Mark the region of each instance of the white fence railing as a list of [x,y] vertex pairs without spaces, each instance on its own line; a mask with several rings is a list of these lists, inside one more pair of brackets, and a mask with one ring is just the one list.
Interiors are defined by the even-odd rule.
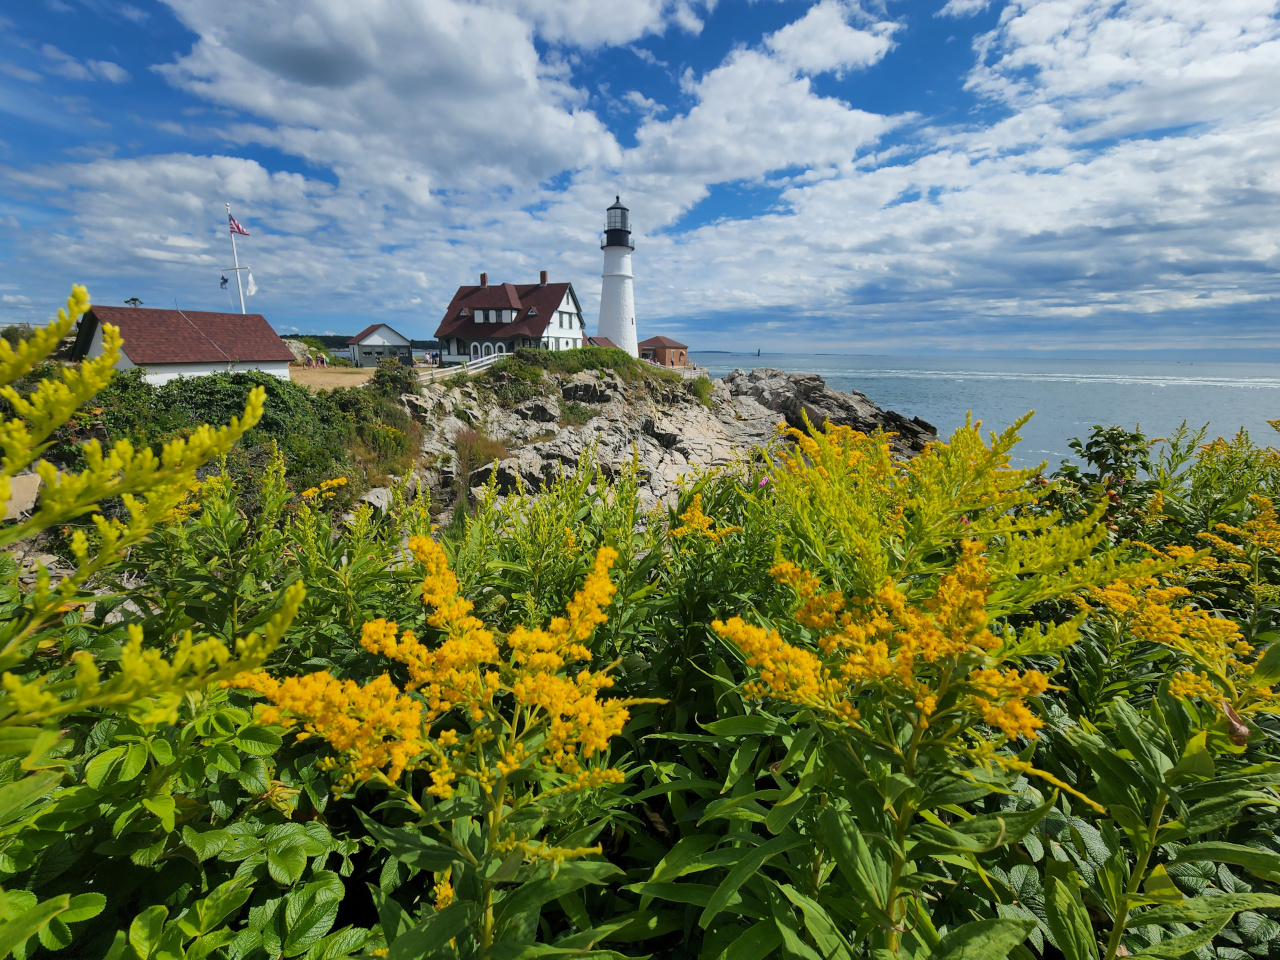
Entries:
[[444,365],[419,373],[419,382],[424,383],[429,383],[449,378],[460,373],[469,376],[477,374],[491,366],[496,362],[509,356],[509,354],[495,354],[473,361],[465,361],[461,364]]

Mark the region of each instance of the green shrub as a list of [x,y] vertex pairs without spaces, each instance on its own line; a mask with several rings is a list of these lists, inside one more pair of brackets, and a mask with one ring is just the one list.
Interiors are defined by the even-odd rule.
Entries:
[[579,426],[584,425],[597,415],[597,410],[586,404],[578,401],[571,400],[560,402],[560,426],[568,425]]
[[558,374],[571,374],[589,370],[598,371],[612,371],[625,381],[636,382],[646,378],[678,381],[682,378],[679,373],[639,361],[621,349],[587,346],[572,350],[554,351],[526,348],[516,349],[514,356],[520,362]]
[[703,406],[711,407],[711,397],[713,386],[711,381],[708,377],[702,376],[684,382],[685,389],[695,397]]
[[397,400],[402,394],[418,394],[419,386],[416,372],[413,367],[401,363],[393,358],[383,358],[379,363],[367,386],[370,391],[391,400]]
[[516,355],[497,361],[475,378],[474,387],[502,407],[510,409],[528,400],[543,396],[546,391],[546,382],[543,368],[527,363]]

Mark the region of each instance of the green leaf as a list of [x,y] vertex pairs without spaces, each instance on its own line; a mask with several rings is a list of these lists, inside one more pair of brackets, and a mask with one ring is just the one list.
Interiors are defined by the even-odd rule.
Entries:
[[1280,683],[1280,642],[1272,642],[1266,649],[1260,658],[1255,662],[1253,672],[1250,678],[1250,684],[1260,687],[1274,686]]
[[198,933],[209,933],[219,926],[225,919],[236,912],[252,894],[252,890],[243,879],[236,879],[224,883],[217,887],[205,898],[196,904],[196,913],[198,921]]
[[1178,763],[1165,774],[1165,782],[1174,785],[1186,779],[1205,780],[1212,778],[1215,773],[1215,766],[1212,756],[1207,749],[1207,731],[1201,731],[1189,740]]
[[162,827],[167,832],[174,831],[176,807],[174,799],[171,795],[163,794],[155,797],[142,799],[142,804],[160,819]]
[[73,938],[70,930],[60,915],[50,919],[47,925],[40,929],[38,936],[39,942],[47,949],[51,951],[58,951],[69,945]]
[[120,769],[119,776],[120,781],[129,781],[138,776],[144,770],[149,754],[147,744],[143,742],[138,742],[129,745]]
[[1219,931],[1224,927],[1231,918],[1232,914],[1225,913],[1215,918],[1211,918],[1199,929],[1188,934],[1166,940],[1148,947],[1136,956],[1160,958],[1164,960],[1171,960],[1210,944]]
[[267,728],[255,725],[243,729],[233,739],[234,745],[244,752],[256,756],[269,756],[275,753],[281,746],[283,742],[281,736]]
[[448,948],[449,941],[465,930],[473,921],[478,912],[478,905],[470,902],[456,902],[433,914],[421,923],[397,937],[391,944],[386,960],[426,960],[437,953]]
[[1162,863],[1151,870],[1143,883],[1143,893],[1149,899],[1162,904],[1167,903],[1172,904],[1181,903],[1185,899],[1181,891],[1169,877],[1165,867]]
[[1014,948],[1019,946],[1037,924],[1033,920],[987,919],[967,923],[948,933],[929,956],[929,960],[1003,960]]
[[742,858],[730,871],[727,877],[720,884],[698,920],[700,926],[705,930],[711,922],[727,905],[730,899],[746,881],[758,871],[771,858],[803,844],[807,842],[804,838],[794,834],[785,834],[751,850],[744,850]]
[[152,905],[134,918],[129,929],[129,943],[142,960],[146,960],[158,946],[168,913],[168,909],[161,905]]
[[221,852],[231,840],[231,834],[225,830],[217,829],[199,832],[188,826],[184,826],[182,831],[183,841],[196,855],[198,860],[203,861]]
[[275,881],[283,885],[291,885],[300,877],[306,866],[307,858],[302,840],[287,840],[269,849],[267,853],[268,872]]
[[1209,861],[1232,864],[1243,867],[1257,877],[1275,883],[1280,883],[1280,855],[1267,851],[1226,842],[1205,842],[1185,846],[1180,849],[1174,863],[1198,861]]
[[780,723],[776,720],[758,715],[751,716],[729,717],[701,725],[705,730],[717,737],[728,737],[762,735],[772,735],[777,729]]
[[62,779],[62,773],[58,771],[49,771],[29,775],[0,787],[0,825],[5,825],[21,818],[32,804],[52,791]]
[[386,827],[370,817],[362,811],[356,811],[368,831],[389,854],[407,865],[418,869],[436,872],[448,869],[455,862],[463,858],[453,847],[428,840],[420,834],[408,830]]
[[38,934],[50,921],[69,907],[70,897],[64,894],[42,902],[10,919],[0,925],[0,958],[7,957],[31,937]]
[[94,892],[75,895],[71,897],[68,908],[59,918],[67,923],[80,922],[97,916],[105,907],[107,900],[103,894]]
[[318,896],[313,884],[308,884],[304,890],[286,897],[285,928],[287,932],[282,951],[286,957],[292,957],[305,952],[329,931],[336,917],[339,906],[338,900]]
[[1097,960],[1098,955],[1097,940],[1079,891],[1074,882],[1074,875],[1062,870],[1063,876],[1049,875],[1045,883],[1045,906],[1048,926],[1066,960]]
[[1044,818],[1056,801],[1056,796],[1051,796],[1041,806],[1029,811],[1014,811],[976,816],[956,823],[948,827],[929,823],[919,823],[910,831],[914,842],[909,853],[911,859],[917,860],[943,853],[982,853],[1020,841]]
[[[655,867],[649,879],[653,882],[674,880],[687,873],[687,868],[696,864],[704,853],[718,841],[718,836],[711,834],[695,834],[679,840]],[[646,909],[652,897],[642,897],[640,909]]]
[[876,857],[852,819],[847,813],[828,808],[821,815],[819,822],[825,843],[855,895],[866,904],[882,911],[888,896],[889,866]]
[[543,876],[527,881],[502,901],[498,915],[496,925],[502,939],[531,940],[536,931],[542,905],[592,883],[603,883],[608,879],[623,873],[617,866],[604,861],[578,861],[561,864],[554,876]]
[[173,763],[175,759],[175,755],[171,744],[166,740],[161,737],[154,737],[148,744],[153,757],[162,765],[167,765]]
[[761,960],[772,955],[782,942],[782,936],[773,920],[761,920],[745,930],[727,947],[718,955],[717,960]]
[[1280,908],[1280,896],[1271,894],[1251,893],[1193,897],[1180,904],[1159,906],[1145,912],[1133,915],[1129,925],[1184,923],[1190,924],[1216,918],[1222,914],[1232,914],[1242,911]]
[[791,903],[800,909],[811,940],[825,960],[851,960],[850,946],[840,932],[837,925],[822,906],[812,899],[796,890],[789,884],[783,884],[778,887]]
[[125,751],[124,746],[118,746],[100,753],[87,763],[85,770],[85,780],[87,784],[95,789],[100,789],[110,773],[113,766],[123,758]]

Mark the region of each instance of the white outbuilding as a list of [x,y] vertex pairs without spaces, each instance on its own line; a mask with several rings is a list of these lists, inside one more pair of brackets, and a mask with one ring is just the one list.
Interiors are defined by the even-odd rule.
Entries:
[[385,323],[374,323],[348,341],[351,359],[355,366],[360,367],[377,366],[382,359],[392,358],[407,365],[412,363],[412,347],[411,340],[403,336]]
[[81,320],[71,358],[76,360],[102,355],[104,348],[102,324],[109,323],[119,328],[124,342],[116,369],[143,368],[148,382],[158,385],[178,377],[255,370],[289,380],[289,364],[295,358],[262,315],[104,306],[95,305]]

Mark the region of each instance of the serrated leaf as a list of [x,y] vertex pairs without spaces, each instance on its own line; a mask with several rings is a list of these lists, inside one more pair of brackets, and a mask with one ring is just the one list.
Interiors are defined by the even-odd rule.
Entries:
[[81,922],[98,915],[104,908],[107,901],[105,896],[99,893],[91,892],[72,896],[67,909],[59,918],[67,923]]
[[141,801],[144,806],[160,819],[162,827],[167,833],[174,830],[175,823],[176,805],[172,795],[162,794],[155,797],[145,798]]
[[302,842],[294,840],[278,844],[267,850],[267,865],[270,876],[279,884],[290,885],[297,881],[306,867],[307,859]]
[[70,897],[64,894],[50,899],[20,913],[0,925],[0,957],[5,957],[18,948],[34,935],[38,934],[54,918],[68,908]]
[[146,960],[158,946],[169,910],[161,905],[153,905],[144,910],[131,922],[129,930],[129,944],[142,960]]
[[243,729],[234,738],[233,742],[241,750],[251,755],[258,756],[269,756],[279,749],[283,742],[279,734],[267,728],[255,725]]
[[129,781],[138,776],[144,770],[149,754],[147,744],[143,742],[129,744],[120,767],[118,778],[122,781]]

